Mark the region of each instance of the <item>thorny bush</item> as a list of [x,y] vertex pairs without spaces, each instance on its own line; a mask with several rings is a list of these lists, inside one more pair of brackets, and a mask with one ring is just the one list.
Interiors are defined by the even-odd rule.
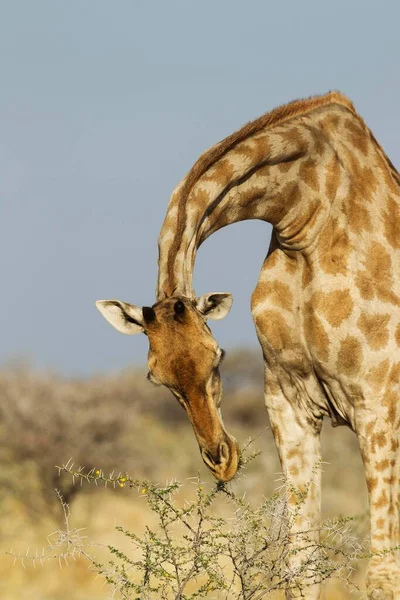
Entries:
[[[73,482],[85,482],[123,487],[128,486],[145,499],[157,518],[158,525],[154,528],[146,527],[142,536],[121,526],[115,528],[133,544],[131,555],[111,545],[107,546],[111,556],[107,564],[100,564],[89,549],[94,545],[89,543],[79,530],[70,527],[70,508],[58,492],[64,514],[65,527],[52,534],[47,548],[40,553],[20,555],[10,551],[15,560],[41,562],[51,559],[68,564],[69,559],[83,556],[90,564],[92,569],[109,584],[110,597],[133,600],[192,600],[202,598],[215,598],[229,600],[260,600],[268,597],[277,590],[296,587],[300,579],[310,585],[333,577],[340,578],[347,586],[354,587],[350,579],[354,563],[363,555],[362,545],[350,531],[350,518],[327,520],[320,527],[320,541],[315,540],[315,530],[311,526],[296,534],[299,543],[308,549],[300,562],[291,560],[297,551],[290,532],[291,524],[297,513],[289,512],[281,490],[255,507],[243,497],[237,496],[229,485],[219,483],[206,487],[197,477],[185,487],[186,500],[182,502],[183,485],[174,480],[163,486],[131,478],[128,473],[106,476],[103,470],[96,469],[86,472],[69,461],[58,470],[73,477]],[[296,510],[300,512],[306,496],[301,492]],[[255,455],[242,459],[242,465],[248,463]],[[224,517],[219,509],[222,500]]]

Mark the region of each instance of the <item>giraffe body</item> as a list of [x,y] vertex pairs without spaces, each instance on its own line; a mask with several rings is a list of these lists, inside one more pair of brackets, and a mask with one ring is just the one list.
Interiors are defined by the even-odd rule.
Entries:
[[[301,490],[313,478],[303,509],[293,529],[318,525],[320,516],[320,476],[314,469],[320,458],[319,435],[323,417],[330,417],[333,425],[347,425],[357,433],[365,468],[370,500],[372,557],[367,580],[369,598],[386,600],[400,598],[400,569],[393,548],[399,544],[400,316],[400,176],[347,98],[334,92],[327,95],[291,103],[263,116],[204,153],[173,193],[159,240],[159,276],[156,301],[150,321],[137,312],[137,321],[149,336],[151,357],[158,370],[158,378],[178,396],[187,398],[186,406],[205,461],[219,478],[230,479],[237,466],[236,443],[224,430],[219,409],[221,390],[215,383],[215,366],[182,384],[176,384],[176,373],[187,370],[188,359],[197,360],[189,345],[171,367],[159,348],[171,335],[187,341],[195,332],[202,346],[217,354],[208,333],[194,318],[195,313],[206,319],[208,304],[215,312],[223,296],[210,295],[203,301],[196,300],[191,283],[196,250],[215,230],[244,219],[259,219],[273,223],[271,245],[251,301],[252,313],[265,361],[265,400],[283,470],[291,485]],[[167,329],[162,329],[164,307],[173,300],[175,310],[171,309]],[[309,599],[320,597],[318,584],[304,592]],[[207,415],[194,407],[207,405]],[[296,597],[296,591],[287,590],[287,598]],[[184,304],[183,312],[177,312],[178,301]]]

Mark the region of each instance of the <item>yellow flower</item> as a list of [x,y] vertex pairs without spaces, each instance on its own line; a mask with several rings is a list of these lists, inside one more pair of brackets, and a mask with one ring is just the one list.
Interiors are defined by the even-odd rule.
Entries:
[[143,495],[144,494],[146,493],[146,489],[144,488],[143,487],[141,491]]
[[122,489],[125,485],[125,483],[123,482],[119,482],[119,485]]
[[98,475],[100,475],[100,470],[96,470],[95,474]]
[[121,477],[120,480],[121,482],[125,483],[127,479],[126,477]]

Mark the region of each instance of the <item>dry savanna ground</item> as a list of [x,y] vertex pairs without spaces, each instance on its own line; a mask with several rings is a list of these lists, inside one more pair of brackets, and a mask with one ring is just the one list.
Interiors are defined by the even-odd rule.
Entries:
[[[69,380],[47,373],[38,373],[25,366],[9,365],[0,372],[1,447],[0,544],[0,597],[4,600],[85,600],[107,598],[107,586],[89,570],[86,560],[82,558],[61,569],[57,560],[50,560],[42,566],[25,559],[25,568],[4,553],[12,547],[15,552],[30,553],[47,545],[47,536],[62,525],[62,511],[54,489],[59,489],[71,507],[73,527],[86,527],[85,533],[91,541],[102,544],[112,544],[130,552],[130,547],[125,538],[114,529],[116,524],[138,533],[143,532],[146,525],[153,526],[156,520],[140,491],[125,488],[107,489],[90,485],[74,486],[70,477],[59,475],[55,465],[61,465],[71,458],[79,465],[129,473],[132,477],[161,483],[174,478],[185,484],[183,495],[192,493],[189,478],[200,474],[206,487],[212,485],[212,478],[200,458],[197,445],[186,415],[169,393],[146,382],[144,370],[132,370],[105,377]],[[245,350],[229,353],[223,365],[224,393],[222,409],[227,429],[243,444],[249,437],[256,438],[251,447],[261,451],[261,455],[250,464],[238,482],[231,484],[234,491],[247,494],[247,498],[255,503],[273,492],[279,484],[279,464],[263,403],[262,365],[259,353]],[[355,436],[346,428],[333,429],[326,420],[323,430],[323,511],[324,517],[366,515],[367,497],[361,461]],[[360,598],[362,593],[349,593],[342,584],[333,581],[324,586],[323,599]],[[89,551],[101,560],[109,558],[108,550],[93,545]],[[363,590],[364,564],[359,564],[353,577]],[[356,527],[365,528],[365,518],[361,518]]]

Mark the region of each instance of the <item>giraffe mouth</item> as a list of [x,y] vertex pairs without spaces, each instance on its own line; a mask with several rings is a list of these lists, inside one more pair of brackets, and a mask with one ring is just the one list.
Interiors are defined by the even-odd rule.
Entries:
[[232,437],[225,434],[223,440],[215,446],[207,447],[200,445],[200,451],[203,461],[218,481],[227,482],[233,479],[238,471],[239,461],[239,447],[237,441]]

